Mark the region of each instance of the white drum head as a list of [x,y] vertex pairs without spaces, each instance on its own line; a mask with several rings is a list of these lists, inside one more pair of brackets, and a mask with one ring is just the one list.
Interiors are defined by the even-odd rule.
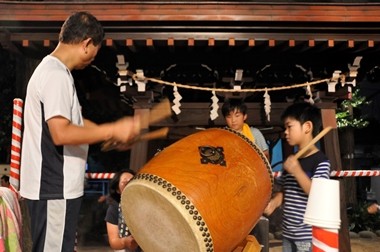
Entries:
[[[122,194],[122,210],[126,223],[137,242],[145,252],[188,252],[213,251],[212,239],[206,224],[195,207],[185,195],[168,182],[156,176],[147,174],[139,174],[127,185]],[[147,179],[147,177],[153,177],[156,179]]]

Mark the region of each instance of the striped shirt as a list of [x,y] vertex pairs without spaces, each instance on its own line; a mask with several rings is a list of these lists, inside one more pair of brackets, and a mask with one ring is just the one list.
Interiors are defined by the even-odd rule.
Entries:
[[[283,212],[283,224],[282,222],[283,235],[285,238],[296,241],[312,240],[312,229],[311,225],[305,224],[304,225],[303,220],[308,200],[308,196],[299,185],[294,176],[286,172],[285,171],[278,181],[283,188],[284,197]],[[327,157],[320,151],[316,152],[316,153],[304,158],[300,158],[299,161],[304,171],[309,178],[324,178],[329,179],[330,169],[330,163]]]
[[263,135],[259,129],[252,127],[251,126],[251,131],[254,138],[254,143],[261,149],[259,150],[265,151],[269,149],[268,144],[267,144]]

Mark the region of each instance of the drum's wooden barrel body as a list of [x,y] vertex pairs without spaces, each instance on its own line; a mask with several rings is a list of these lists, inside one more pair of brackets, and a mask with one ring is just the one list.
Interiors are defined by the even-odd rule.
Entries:
[[249,233],[261,216],[271,196],[273,182],[273,178],[270,166],[263,154],[253,143],[243,136],[226,129],[215,129],[201,131],[186,137],[171,145],[159,153],[142,168],[131,182],[127,185],[122,194],[122,211],[131,232],[144,251],[149,252],[165,252],[232,251]]

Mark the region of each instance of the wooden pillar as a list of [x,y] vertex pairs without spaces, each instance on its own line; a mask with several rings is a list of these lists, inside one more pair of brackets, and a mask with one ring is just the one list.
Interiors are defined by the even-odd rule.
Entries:
[[[149,120],[150,110],[152,106],[151,97],[154,97],[149,94],[140,97],[136,97],[137,101],[134,105],[134,114],[140,116],[141,120],[141,133],[145,133],[145,132],[149,131]],[[146,141],[135,143],[131,150],[130,169],[137,171],[145,165],[147,161],[148,149],[148,142]]]
[[[329,126],[335,125],[335,126],[324,138],[324,151],[331,163],[331,170],[341,170],[342,165],[341,163],[341,159],[338,132],[336,125],[335,109],[325,109],[321,108],[322,116],[322,124],[324,127]],[[345,193],[345,189],[344,184],[342,179],[339,179],[340,183],[340,206],[341,222],[341,226],[339,232],[339,251],[351,252],[351,250],[347,215]]]

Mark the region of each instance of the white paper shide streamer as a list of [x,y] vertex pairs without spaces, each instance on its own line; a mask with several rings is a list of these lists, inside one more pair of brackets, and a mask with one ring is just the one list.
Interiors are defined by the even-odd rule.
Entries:
[[307,85],[306,89],[306,93],[309,97],[308,101],[310,104],[314,104],[314,101],[312,97],[313,96],[312,94],[310,85]]
[[177,86],[174,86],[173,89],[173,93],[174,97],[172,109],[177,115],[181,113],[180,106],[181,108],[181,105],[180,101],[182,98],[183,97],[179,94]]
[[137,85],[137,91],[140,92],[145,92],[146,88],[146,84],[147,82],[144,76],[144,74],[143,70],[139,69],[136,70],[136,75],[137,77],[135,81]]
[[269,90],[265,89],[265,92],[263,96],[264,98],[264,108],[266,115],[268,121],[270,121],[271,104],[270,95],[269,97],[268,91]]
[[218,102],[219,100],[216,95],[215,91],[212,91],[213,96],[212,97],[211,99],[212,101],[210,113],[210,118],[211,120],[215,120],[218,116],[218,111],[219,107]]

